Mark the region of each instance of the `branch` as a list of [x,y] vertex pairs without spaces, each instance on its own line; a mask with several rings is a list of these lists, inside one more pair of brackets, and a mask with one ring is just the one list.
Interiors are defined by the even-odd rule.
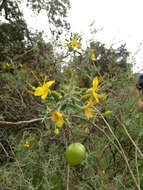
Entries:
[[41,121],[45,118],[36,118],[38,119],[34,119],[26,121],[10,122],[8,121],[0,121],[0,125],[11,125],[16,126],[21,125],[25,125],[36,122]]

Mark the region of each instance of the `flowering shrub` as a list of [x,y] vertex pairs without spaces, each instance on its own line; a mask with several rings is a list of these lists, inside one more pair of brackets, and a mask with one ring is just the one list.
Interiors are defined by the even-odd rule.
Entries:
[[[143,159],[142,148],[142,125],[143,121],[142,114],[136,109],[134,92],[132,92],[134,80],[133,75],[119,70],[120,65],[115,69],[116,60],[114,56],[119,60],[119,52],[109,51],[101,46],[89,47],[84,51],[81,45],[81,39],[76,35],[71,35],[69,39],[66,39],[66,46],[63,55],[68,57],[69,62],[65,69],[64,67],[57,67],[61,60],[58,56],[54,59],[54,53],[48,55],[48,61],[38,63],[39,59],[32,63],[32,67],[30,71],[24,64],[21,70],[16,70],[15,75],[3,72],[1,76],[2,91],[6,93],[0,96],[4,103],[0,105],[2,110],[1,114],[0,151],[0,189],[6,190],[9,189],[21,190],[30,189],[36,190],[53,189],[60,189],[58,190],[69,189],[109,189],[109,190],[126,188],[127,189],[142,189],[143,180],[141,179]],[[65,159],[65,152],[68,145],[76,142],[82,143],[86,149],[84,160],[78,165],[70,168]],[[100,52],[105,52],[105,56],[101,56]],[[21,117],[16,118],[17,111]],[[107,64],[111,59],[113,64]],[[6,122],[6,112],[9,117]],[[83,85],[80,83],[84,81]]]
[[[97,93],[100,89],[98,77],[94,78],[92,83],[93,83],[91,88],[87,89],[85,88],[81,88],[77,87],[76,82],[76,77],[72,71],[71,72],[70,70],[71,74],[64,85],[58,90],[57,91],[48,89],[53,84],[57,82],[53,80],[54,81],[46,82],[46,75],[45,78],[43,86],[40,81],[35,75],[33,72],[33,74],[37,81],[41,86],[39,87],[35,87],[30,84],[29,84],[35,92],[28,91],[35,96],[41,96],[41,99],[44,100],[43,103],[45,108],[45,113],[43,117],[43,121],[46,122],[46,125],[49,126],[52,120],[53,124],[53,130],[55,134],[59,134],[59,128],[63,127],[69,129],[76,127],[77,123],[73,122],[73,118],[77,116],[78,116],[79,119],[83,120],[84,117],[85,122],[92,118],[95,120],[97,115],[108,115],[112,112],[110,111],[105,111],[105,113],[101,113],[97,111],[96,107],[98,104],[98,109],[102,106],[100,102],[100,100],[106,99],[106,95],[104,94]],[[85,131],[89,131],[88,127],[87,126]],[[87,99],[83,101],[84,97]]]

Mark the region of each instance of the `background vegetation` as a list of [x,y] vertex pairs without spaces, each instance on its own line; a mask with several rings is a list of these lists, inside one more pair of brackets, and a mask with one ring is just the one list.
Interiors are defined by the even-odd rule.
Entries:
[[[65,21],[67,11],[70,5],[68,1],[37,1],[27,1],[27,5],[37,12],[46,9],[49,20],[49,26],[55,38],[53,41],[45,42],[41,33],[32,33],[28,28],[20,9],[20,1],[0,0],[0,7],[1,14],[0,29],[0,123],[0,189],[5,190],[23,190],[27,189],[40,190],[77,190],[120,190],[118,189],[128,190],[143,189],[143,173],[142,169],[143,159],[142,147],[143,133],[142,127],[143,121],[142,113],[138,111],[135,93],[135,86],[137,78],[137,74],[132,74],[132,65],[128,62],[129,53],[124,44],[115,49],[112,47],[108,48],[100,42],[93,40],[85,50],[82,49],[82,39],[80,35],[71,33],[68,39],[57,44],[56,41],[60,34],[62,29],[69,29],[69,24]],[[67,146],[73,142],[80,142],[86,147],[86,156],[84,160],[80,165],[73,167],[68,166],[65,159],[65,151]],[[92,80],[98,76],[99,84],[96,93],[100,94],[99,99],[100,103],[94,101],[94,105],[89,107],[94,117],[88,118],[84,111],[89,102],[89,89],[93,87]],[[39,81],[43,84],[45,75],[48,81],[56,80],[50,88],[47,98],[44,100],[30,93],[35,88],[39,86]],[[63,114],[64,123],[62,127],[57,127],[52,120],[52,116],[57,110]],[[61,47],[61,51],[55,51]]]

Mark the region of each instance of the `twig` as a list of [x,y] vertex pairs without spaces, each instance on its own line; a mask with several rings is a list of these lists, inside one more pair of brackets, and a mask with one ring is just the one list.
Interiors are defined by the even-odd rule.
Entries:
[[4,151],[7,157],[10,157],[2,144],[1,142],[0,145]]
[[[69,163],[67,166],[67,177],[66,186],[66,190],[69,190],[69,180],[70,168]],[[66,149],[68,145],[67,141],[66,140],[65,144],[66,142]]]
[[69,178],[70,170],[70,166],[68,164],[67,169],[67,182],[66,187],[67,185],[66,190],[69,190]]
[[36,118],[38,119],[34,119],[26,121],[10,122],[8,121],[0,121],[0,125],[15,125],[13,126],[17,125],[15,126],[20,125],[27,124],[35,122],[41,121],[44,119],[42,118]]
[[21,101],[23,107],[26,108],[26,104],[25,104],[22,96],[18,89],[16,89],[16,90],[20,97]]

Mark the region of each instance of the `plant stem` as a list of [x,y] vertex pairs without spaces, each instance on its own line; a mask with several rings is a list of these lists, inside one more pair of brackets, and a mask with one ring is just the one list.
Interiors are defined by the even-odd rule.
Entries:
[[67,169],[67,179],[66,190],[69,190],[69,178],[70,170],[70,166],[68,164]]

